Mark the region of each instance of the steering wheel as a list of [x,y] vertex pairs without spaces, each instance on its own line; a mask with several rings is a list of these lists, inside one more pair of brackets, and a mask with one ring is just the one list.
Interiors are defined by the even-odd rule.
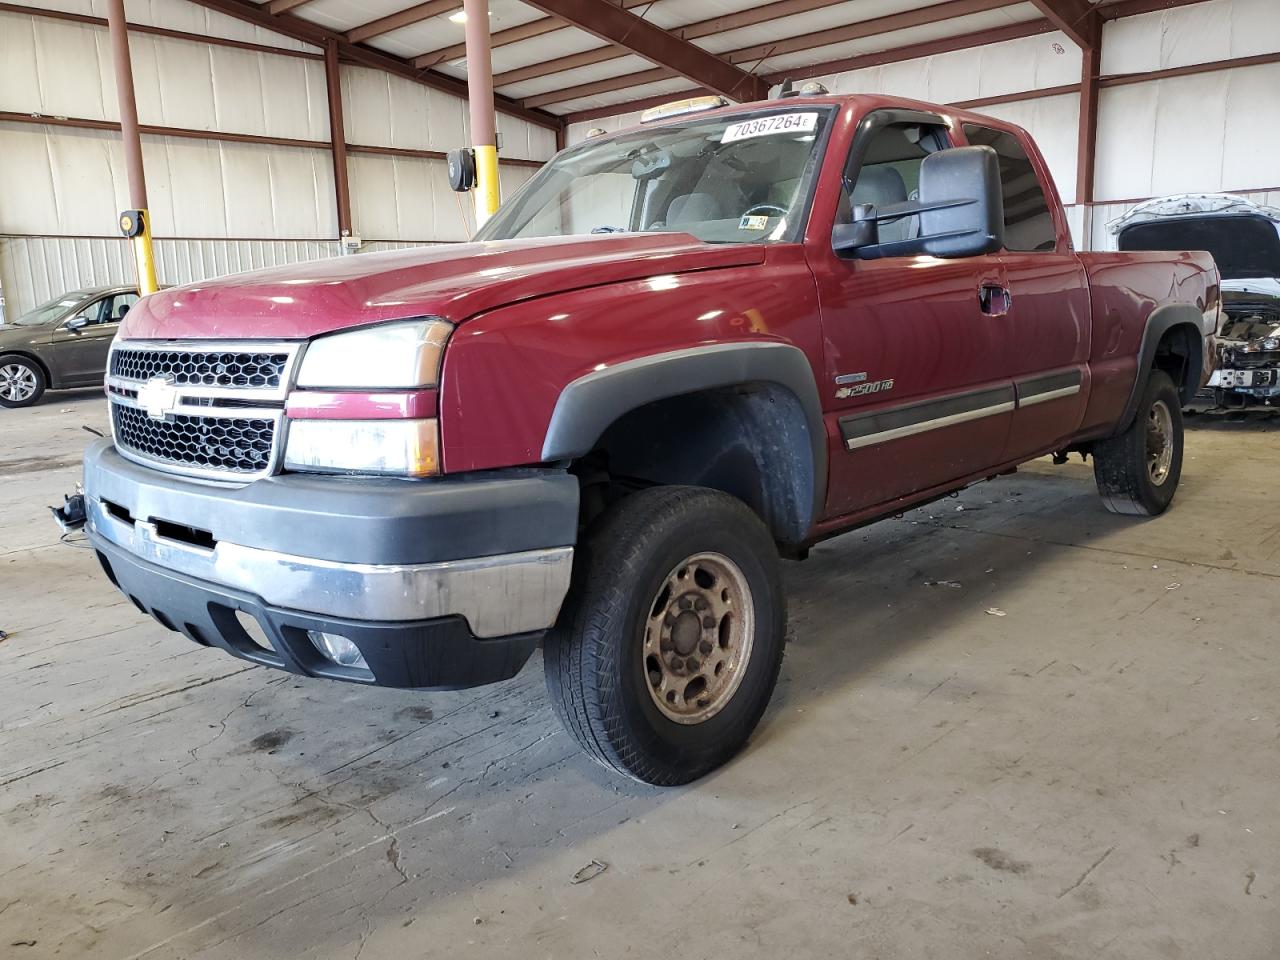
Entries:
[[766,203],[761,203],[752,206],[748,210],[744,211],[741,217],[751,216],[761,212],[774,211],[773,215],[780,217],[788,216],[789,210],[778,205]]

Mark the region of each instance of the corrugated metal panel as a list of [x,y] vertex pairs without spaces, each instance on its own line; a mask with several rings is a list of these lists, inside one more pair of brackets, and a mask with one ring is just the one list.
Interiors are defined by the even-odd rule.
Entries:
[[[131,34],[130,46],[140,122],[147,124],[312,140],[327,140],[328,125],[323,64],[317,61],[146,34]],[[119,120],[107,32],[100,26],[0,12],[0,109],[99,120]]]
[[[122,238],[0,237],[0,293],[5,299],[5,315],[11,318],[66,291],[91,286],[133,282],[134,268],[129,243]],[[245,271],[338,256],[342,252],[338,242],[299,240],[216,240],[173,239],[155,241],[158,272],[163,285],[177,285]],[[363,245],[361,253],[418,246],[425,244],[393,241],[378,241]]]
[[[231,142],[149,137],[142,141],[155,234],[162,236],[255,237],[298,236],[318,239],[337,236],[331,160],[328,151]],[[0,232],[20,234],[109,235],[115,233],[117,212],[129,205],[119,136],[111,132],[0,122],[0,155],[23,189],[9,191],[0,210]]]
[[[444,161],[360,154],[349,157],[349,166],[354,230],[358,236],[384,239],[421,241],[426,240],[464,241],[470,237],[470,225],[465,219],[470,198],[454,194],[448,187]],[[461,213],[459,203],[465,205]]]
[[[319,49],[313,46],[183,0],[129,0],[127,7],[127,22],[141,25],[154,26],[201,35],[277,47],[286,50],[319,53]],[[15,5],[54,10],[105,18],[107,5],[101,0],[8,0]]]
[[1100,98],[1097,196],[1104,200],[1157,196],[1186,192],[1262,189],[1280,184],[1280,101],[1274,93],[1280,86],[1280,63],[1176,78],[1103,90]]
[[1280,51],[1280,13],[1275,0],[1212,0],[1166,11],[1120,19],[1107,24],[1104,36],[1102,73],[1109,74],[1149,71]]
[[[321,52],[316,47],[183,0],[128,0],[127,14],[129,22],[167,28],[196,34],[249,42],[292,50],[310,52]],[[106,17],[104,0],[11,0],[29,6],[71,10],[101,17]]]
[[[380,71],[358,67],[344,67],[342,71],[345,121],[348,141],[366,145],[444,151],[469,144],[469,120],[466,101]],[[543,160],[555,152],[555,132],[505,114],[497,114],[497,125],[503,139],[502,152],[509,157]]]

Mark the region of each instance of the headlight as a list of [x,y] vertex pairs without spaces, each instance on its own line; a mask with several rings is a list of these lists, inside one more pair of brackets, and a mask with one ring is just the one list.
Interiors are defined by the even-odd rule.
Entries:
[[421,319],[380,324],[319,337],[307,346],[296,381],[299,387],[372,389],[429,387],[437,385],[444,346],[453,328],[445,320]]
[[285,456],[285,469],[314,472],[377,474],[419,477],[436,475],[439,471],[438,431],[436,419],[335,420],[293,420],[289,425]]
[[1241,352],[1249,354],[1263,352],[1270,352],[1276,350],[1280,345],[1280,340],[1273,338],[1265,338],[1267,339],[1253,340],[1248,342],[1240,348]]

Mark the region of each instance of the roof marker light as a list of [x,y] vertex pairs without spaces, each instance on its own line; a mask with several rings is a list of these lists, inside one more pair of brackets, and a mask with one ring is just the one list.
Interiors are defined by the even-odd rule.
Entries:
[[640,123],[648,123],[653,121],[681,115],[715,109],[728,105],[729,101],[724,96],[714,95],[686,99],[665,104],[651,108],[643,112],[640,119]]

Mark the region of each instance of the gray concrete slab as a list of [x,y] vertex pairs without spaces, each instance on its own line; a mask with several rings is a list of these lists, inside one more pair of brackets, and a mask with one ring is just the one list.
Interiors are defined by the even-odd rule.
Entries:
[[[578,756],[545,704],[537,661],[511,682],[479,691],[426,695],[297,680],[202,649],[144,619],[107,584],[84,544],[59,544],[44,508],[75,483],[83,425],[106,427],[100,394],[56,395],[29,412],[0,411],[0,667],[0,956],[16,958],[640,957],[1213,958],[1272,960],[1280,953],[1280,666],[1275,637],[1280,613],[1280,418],[1202,416],[1192,421],[1182,491],[1168,516],[1144,524],[1103,513],[1087,465],[1035,463],[1019,474],[820,546],[807,563],[787,565],[792,637],[776,699],[747,752],[722,771],[686,789],[658,791],[613,779]],[[584,883],[571,881],[593,859],[608,869]]]

